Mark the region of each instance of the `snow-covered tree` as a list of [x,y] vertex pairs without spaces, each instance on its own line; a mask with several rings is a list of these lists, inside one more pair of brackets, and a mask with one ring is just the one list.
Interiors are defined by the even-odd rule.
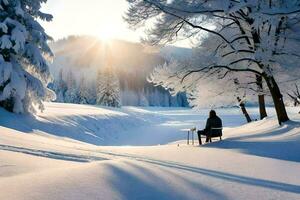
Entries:
[[78,89],[79,91],[78,92],[79,104],[88,104],[89,102],[89,91],[87,87],[86,81],[85,80],[83,75],[80,80],[79,89]]
[[201,51],[207,55],[198,55],[209,62],[202,62],[199,66],[188,67],[181,71],[183,75],[183,79],[188,79],[192,74],[199,73],[206,73],[206,75],[217,74],[223,74],[224,77],[231,72],[241,72],[259,76],[265,81],[272,98],[276,111],[279,123],[289,120],[285,107],[282,95],[274,74],[279,68],[288,68],[292,64],[299,63],[300,56],[294,51],[300,47],[299,42],[300,8],[299,1],[295,0],[255,0],[251,1],[213,0],[209,1],[205,0],[178,0],[168,1],[146,0],[128,0],[130,6],[128,11],[126,20],[134,29],[151,20],[153,26],[147,30],[147,36],[144,40],[151,44],[161,44],[173,42],[179,39],[192,38],[203,48],[203,40],[209,40],[211,45],[205,47],[204,51]]
[[46,0],[37,0],[33,1],[23,0],[0,0],[0,106],[6,109],[17,113],[30,112],[34,112],[36,107],[42,110],[43,109],[43,105],[42,101],[51,93],[46,87],[50,79],[50,75],[47,63],[45,58],[53,55],[47,44],[47,40],[51,39],[45,32],[37,20],[38,19],[49,21],[53,18],[51,15],[40,12],[41,4],[46,2]]
[[78,90],[75,78],[72,72],[73,71],[69,71],[67,75],[67,92],[66,90],[65,95],[64,102],[69,103],[79,103],[78,92]]
[[290,98],[292,99],[294,107],[295,106],[299,106],[300,104],[300,93],[299,88],[297,84],[295,84],[295,87],[293,91],[291,92],[293,93],[287,93]]
[[143,89],[139,94],[139,106],[145,106],[143,107],[148,106],[149,106],[149,103],[147,98],[146,97],[145,91],[144,88]]
[[248,77],[246,73],[239,73],[237,79],[235,74],[230,74],[224,77],[223,78],[223,74],[206,77],[204,77],[200,74],[193,74],[188,82],[182,85],[182,76],[173,76],[173,71],[179,71],[189,65],[185,63],[180,63],[176,60],[172,60],[167,64],[162,65],[164,66],[158,66],[153,72],[149,78],[149,81],[155,84],[160,85],[171,90],[173,94],[177,93],[181,91],[186,91],[188,95],[188,99],[192,107],[201,107],[214,109],[218,107],[239,106],[246,119],[248,122],[252,121],[248,113],[247,114],[246,103],[248,101],[255,102],[256,98],[255,97],[257,92],[256,88],[252,88],[252,84],[249,84],[253,77]]
[[57,80],[55,80],[53,84],[54,84],[54,87],[53,88],[56,94],[56,101],[59,102],[65,102],[65,94],[68,88],[67,89],[67,85],[63,78],[63,69],[60,69],[59,74]]
[[[242,112],[246,119],[248,123],[252,121],[252,120],[246,108],[247,96],[246,91],[240,91],[241,87],[242,89],[240,81],[238,78],[236,78],[232,81],[234,81],[235,91],[236,92],[235,94],[238,104],[238,105],[241,109]],[[244,93],[241,93],[242,92]]]
[[97,96],[96,83],[94,82],[87,84],[86,88],[87,90],[87,94],[88,104],[94,104],[92,105],[96,104],[97,98]]
[[97,82],[97,104],[100,105],[114,107],[119,107],[121,106],[120,87],[118,78],[111,67],[109,66],[108,66],[98,71]]

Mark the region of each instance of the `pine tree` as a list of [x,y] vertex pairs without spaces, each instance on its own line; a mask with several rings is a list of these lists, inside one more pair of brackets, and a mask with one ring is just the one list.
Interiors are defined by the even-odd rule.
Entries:
[[34,2],[22,0],[0,0],[0,106],[12,112],[20,113],[27,112],[35,112],[35,106],[42,110],[43,106],[42,100],[44,100],[51,93],[46,87],[50,79],[50,72],[44,56],[51,57],[52,53],[47,44],[47,40],[51,39],[45,32],[37,20],[51,21],[52,17],[51,15],[40,12],[41,4],[46,2],[48,0],[35,0]]
[[68,103],[77,103],[79,102],[78,97],[78,93],[77,89],[76,82],[75,78],[71,70],[68,74],[67,79],[67,90],[65,94],[65,102]]
[[63,79],[63,71],[61,68],[59,72],[58,80],[55,80],[54,83],[54,90],[56,94],[56,102],[64,102],[65,100],[65,94],[67,90],[67,85],[65,81]]
[[100,105],[114,107],[120,107],[121,105],[120,91],[120,87],[118,78],[111,67],[107,67],[103,69],[98,71],[97,82],[97,104]]
[[146,97],[145,90],[143,87],[142,91],[139,92],[139,104],[137,105],[141,106],[146,107],[144,106],[149,106],[149,103],[147,98]]
[[88,104],[89,102],[88,97],[89,99],[89,94],[88,94],[89,92],[87,88],[86,82],[84,78],[84,77],[85,76],[81,77],[79,88],[78,95],[79,100],[79,104]]
[[86,88],[87,90],[88,104],[94,104],[92,105],[96,104],[97,98],[97,94],[96,85],[93,81],[90,85],[89,83],[87,88]]

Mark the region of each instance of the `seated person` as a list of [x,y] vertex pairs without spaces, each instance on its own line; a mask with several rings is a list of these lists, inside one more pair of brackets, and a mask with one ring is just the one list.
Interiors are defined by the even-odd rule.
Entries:
[[[219,118],[214,110],[211,110],[209,114],[209,118],[207,119],[206,126],[204,130],[200,130],[196,133],[198,133],[199,144],[201,145],[202,143],[201,139],[201,135],[207,136],[206,137],[206,142],[210,142],[209,141],[212,128],[222,128],[222,120]],[[222,132],[219,133],[222,134]],[[220,131],[222,131],[221,129]]]

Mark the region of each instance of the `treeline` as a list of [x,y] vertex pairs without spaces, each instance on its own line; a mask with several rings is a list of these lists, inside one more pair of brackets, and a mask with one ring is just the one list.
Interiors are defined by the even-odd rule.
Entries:
[[[123,78],[118,79],[119,83],[120,91],[120,105],[125,106],[150,106],[173,107],[189,107],[185,93],[180,93],[172,97],[169,92],[160,86],[156,87],[149,83],[148,84],[145,80],[144,84],[135,84],[130,80],[134,80],[134,78],[129,79],[123,76]],[[53,90],[56,94],[56,102],[68,103],[83,104],[95,104],[104,105],[99,101],[97,101],[101,92],[100,87],[106,84],[99,76],[92,80],[85,78],[86,76],[77,77],[74,72],[68,70],[64,71],[62,68],[58,75],[53,82],[54,83],[49,84],[49,88]]]

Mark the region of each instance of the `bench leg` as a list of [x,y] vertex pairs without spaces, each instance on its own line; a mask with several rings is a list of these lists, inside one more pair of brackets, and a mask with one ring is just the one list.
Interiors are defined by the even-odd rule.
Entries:
[[189,132],[188,130],[187,139],[187,145],[189,145]]
[[192,136],[192,145],[194,145],[194,131],[191,132]]
[[222,140],[222,137],[220,135],[220,140]]

